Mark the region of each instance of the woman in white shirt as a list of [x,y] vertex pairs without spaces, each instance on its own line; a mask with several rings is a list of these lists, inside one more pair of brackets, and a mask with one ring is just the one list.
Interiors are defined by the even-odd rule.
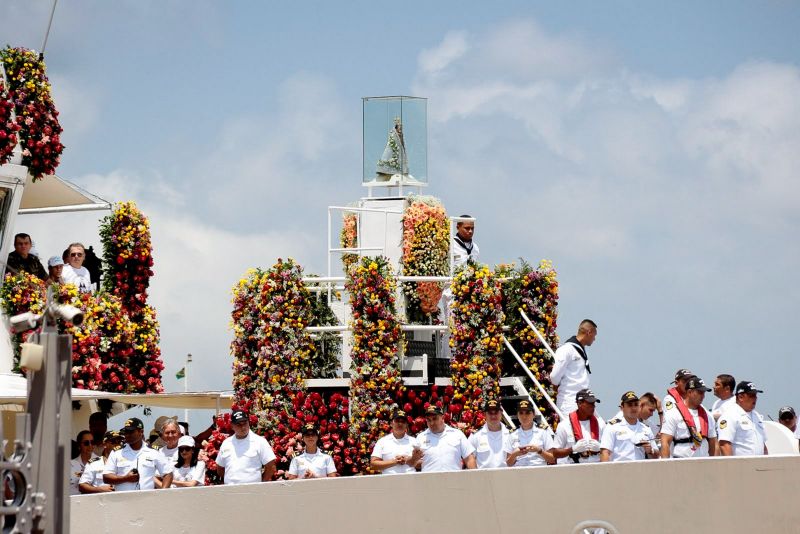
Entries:
[[89,270],[82,266],[85,259],[85,247],[80,243],[71,243],[68,248],[66,260],[68,264],[64,266],[62,273],[62,280],[66,283],[74,284],[82,294],[91,292],[91,280]]
[[319,450],[317,445],[319,437],[317,427],[310,423],[305,425],[302,432],[302,436],[305,446],[305,451],[291,460],[290,467],[286,476],[288,480],[300,478],[315,478],[336,477],[337,473],[335,465],[331,456]]
[[206,467],[204,461],[198,461],[198,452],[195,447],[195,440],[190,436],[181,436],[178,441],[178,459],[173,474],[173,482],[171,487],[191,487],[204,485]]

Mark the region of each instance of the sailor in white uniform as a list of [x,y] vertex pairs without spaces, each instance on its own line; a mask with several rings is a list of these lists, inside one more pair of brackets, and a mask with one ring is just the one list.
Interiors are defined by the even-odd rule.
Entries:
[[405,411],[397,409],[392,415],[391,432],[378,440],[371,454],[370,468],[385,474],[408,474],[417,472],[415,467],[422,455],[416,438],[408,433],[408,417]]
[[711,411],[715,422],[718,421],[725,409],[736,402],[734,394],[734,390],[736,385],[735,379],[732,375],[726,374],[721,374],[716,377],[713,387],[713,391],[717,399],[712,406]]
[[549,464],[555,464],[555,458],[550,451],[554,445],[553,439],[550,430],[542,429],[534,425],[534,419],[533,404],[528,400],[524,399],[519,401],[517,408],[517,416],[521,425],[510,436],[507,451],[507,466],[512,467],[542,466]]
[[422,454],[420,462],[422,472],[458,471],[462,469],[462,463],[468,469],[476,469],[475,450],[462,431],[444,423],[442,408],[432,404],[425,410],[425,417],[428,428],[416,437]]
[[605,425],[605,421],[595,413],[595,404],[600,402],[591,390],[583,389],[576,394],[577,409],[567,415],[565,420],[560,421],[555,433],[553,447],[550,451],[557,460],[557,464],[574,463],[593,463],[599,461],[600,441]]
[[586,352],[586,347],[591,346],[597,335],[597,326],[595,322],[589,319],[584,319],[580,324],[576,335],[570,338],[556,350],[554,364],[550,374],[550,382],[558,388],[556,404],[564,415],[574,411],[577,407],[575,397],[578,391],[590,388],[590,376],[591,371]]
[[632,391],[627,391],[621,398],[621,409],[624,416],[620,419],[612,419],[607,423],[603,432],[600,444],[600,462],[607,462],[626,461],[633,460],[643,460],[649,458],[655,458],[655,444],[654,437],[650,428],[639,420],[640,406],[639,397]]
[[662,405],[665,410],[670,408],[676,405],[676,398],[684,398],[686,391],[685,387],[689,378],[696,375],[687,369],[680,369],[675,373],[675,377],[673,383],[675,386],[668,389],[667,394],[664,396]]
[[506,460],[509,443],[510,431],[502,424],[502,416],[500,403],[495,399],[491,399],[485,402],[484,410],[486,422],[482,428],[472,434],[469,438],[469,442],[476,451],[476,460],[478,469],[506,467]]
[[719,427],[720,451],[723,456],[751,456],[768,454],[763,418],[755,409],[757,402],[757,393],[764,393],[751,382],[743,381],[736,386],[736,404],[730,407],[724,412],[719,421]]
[[702,405],[706,392],[711,391],[699,377],[691,376],[685,383],[685,396],[677,401],[671,402],[665,409],[664,419],[661,430],[661,458],[682,458],[712,456],[716,455],[717,441],[717,435],[713,419],[709,413]]
[[304,479],[315,478],[337,477],[337,471],[335,465],[331,456],[319,450],[317,445],[319,436],[316,426],[312,423],[308,423],[303,427],[302,436],[305,445],[305,449],[303,453],[292,458],[286,478],[290,480],[300,478]]
[[167,460],[160,452],[149,447],[144,441],[144,429],[142,421],[136,417],[127,420],[122,430],[126,443],[124,447],[111,453],[104,467],[103,476],[105,483],[114,485],[116,491],[146,490],[155,488],[155,476],[159,473],[163,478],[163,487],[169,487],[172,483],[174,463]]

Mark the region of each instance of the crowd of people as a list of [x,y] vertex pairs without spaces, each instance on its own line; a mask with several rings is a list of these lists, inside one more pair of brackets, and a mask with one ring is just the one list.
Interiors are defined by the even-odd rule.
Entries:
[[14,238],[14,251],[9,253],[6,263],[6,272],[15,274],[26,272],[38,278],[47,284],[56,283],[70,283],[75,285],[80,292],[91,292],[93,281],[92,272],[86,267],[91,267],[95,273],[94,280],[99,280],[100,261],[94,254],[91,247],[87,250],[82,243],[70,243],[62,254],[50,257],[47,262],[47,269],[45,269],[38,255],[32,251],[33,245],[31,235],[24,233],[17,233]]

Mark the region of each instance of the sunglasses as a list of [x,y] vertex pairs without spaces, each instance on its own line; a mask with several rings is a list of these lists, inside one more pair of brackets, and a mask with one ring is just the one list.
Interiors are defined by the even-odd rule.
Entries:
[[189,452],[193,451],[193,447],[179,447],[179,452]]
[[74,253],[70,253],[70,257],[83,257],[84,255],[84,253],[76,252]]
[[95,443],[91,440],[85,440],[80,443],[85,446],[92,445]]

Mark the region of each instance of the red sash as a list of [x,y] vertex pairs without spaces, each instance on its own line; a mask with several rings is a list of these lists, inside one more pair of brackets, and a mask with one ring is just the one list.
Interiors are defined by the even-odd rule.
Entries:
[[[583,438],[582,428],[578,419],[577,411],[569,413],[569,417],[575,441],[577,442]],[[599,440],[599,423],[596,416],[593,416],[589,419],[590,423],[590,428],[591,438],[595,440]]]
[[[672,388],[667,391],[674,399],[677,407],[689,430],[692,437],[696,437],[697,431],[693,417],[686,406],[682,398],[676,388]],[[698,409],[698,413],[700,417],[701,426],[700,433],[701,438],[707,439],[709,422],[707,413],[703,407],[699,405]]]

